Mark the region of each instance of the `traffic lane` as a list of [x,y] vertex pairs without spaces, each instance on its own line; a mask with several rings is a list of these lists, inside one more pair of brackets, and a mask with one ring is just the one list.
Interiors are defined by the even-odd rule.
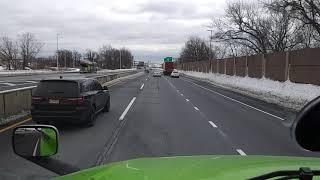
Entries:
[[[141,83],[145,81],[144,76],[133,79],[124,80],[117,84],[109,88],[111,96],[111,108],[109,113],[101,113],[97,116],[97,120],[95,126],[88,128],[81,126],[71,126],[59,127],[60,138],[58,154],[52,157],[82,168],[87,168],[94,165],[100,152],[102,151],[110,135],[112,134],[114,126],[118,123],[118,119],[131,97],[137,93]],[[56,176],[56,174],[18,156],[12,151],[12,129],[0,133],[0,141],[3,145],[0,149],[0,161],[5,163],[0,163],[0,179],[5,179],[19,177],[30,177],[34,178],[47,179],[50,177]],[[35,124],[32,121],[26,124]]]
[[[182,98],[190,100],[189,102],[198,107],[205,117],[216,124],[229,138],[233,143],[238,145],[246,154],[253,155],[276,155],[299,156],[313,156],[316,154],[306,152],[296,145],[296,144],[290,135],[290,128],[285,125],[285,121],[279,119],[251,108],[242,104],[232,101],[229,99],[195,85],[182,79],[171,79],[167,79],[183,94]],[[216,87],[212,86],[205,86],[214,91]]]
[[88,168],[94,166],[100,154],[104,149],[110,138],[114,132],[115,128],[119,125],[119,118],[126,107],[132,98],[132,97],[136,96],[139,91],[140,86],[145,80],[145,76],[142,76],[135,79],[130,79],[122,81],[116,85],[109,88],[111,100],[111,107],[110,112],[104,113],[103,112],[99,113],[95,122],[94,126],[89,128],[81,126],[66,125],[64,126],[58,126],[59,131],[60,135],[60,148],[58,153],[55,158],[62,160],[66,162],[77,166],[82,169]]
[[121,131],[119,136],[108,160],[106,163],[136,158],[145,157],[173,156],[188,155],[219,154],[237,154],[235,147],[230,143],[228,139],[223,136],[222,132],[213,127],[209,122],[202,118],[200,114],[183,99],[179,95],[163,77],[151,77],[149,82],[144,85],[142,92],[137,97],[136,102],[127,115],[125,125]]
[[198,79],[186,76],[185,78],[183,75],[182,80],[184,80],[190,82],[195,83],[199,85],[210,89],[211,87],[216,92],[232,98],[241,102],[245,103],[245,104],[253,106],[259,109],[270,113],[284,119],[288,120],[292,123],[296,116],[296,112],[287,108],[282,107],[278,105],[270,103],[251,97],[229,90],[223,88],[212,84],[212,83],[207,82],[198,80]]

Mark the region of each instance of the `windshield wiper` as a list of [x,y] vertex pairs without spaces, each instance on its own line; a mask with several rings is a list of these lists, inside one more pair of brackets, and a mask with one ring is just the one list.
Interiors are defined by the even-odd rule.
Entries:
[[313,178],[313,176],[319,176],[320,174],[320,170],[311,170],[310,168],[306,167],[302,167],[298,170],[293,170],[277,171],[269,173],[259,176],[248,179],[251,180],[264,180],[279,177],[277,180],[286,180],[291,179],[308,180],[312,180]]

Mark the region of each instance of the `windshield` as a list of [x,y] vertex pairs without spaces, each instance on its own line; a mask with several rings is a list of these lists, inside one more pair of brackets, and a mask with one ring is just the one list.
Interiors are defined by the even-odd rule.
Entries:
[[56,80],[58,81],[51,80],[49,81],[43,81],[38,84],[33,93],[33,96],[42,97],[78,97],[79,95],[79,86],[77,82],[69,81],[64,81]]
[[[40,124],[56,126],[59,131],[59,152],[51,158],[77,166],[82,170],[92,167],[140,158],[158,157],[173,158],[179,156],[185,157],[204,155],[232,155],[243,158],[250,156],[288,156],[293,162],[295,157],[307,157],[318,158],[320,153],[306,151],[297,144],[292,134],[292,126],[300,110],[309,102],[320,95],[320,0],[262,0],[258,1],[246,0],[160,0],[156,1],[142,0],[135,1],[125,0],[110,1],[96,0],[57,0],[53,1],[45,0],[37,1],[1,0],[0,23],[0,160],[0,177],[51,177],[59,175],[15,155],[12,149],[11,137],[14,127],[24,124]],[[296,166],[284,166],[265,170],[299,170],[300,164]],[[176,175],[184,172],[182,167],[177,169]],[[309,166],[313,170],[320,170],[315,166]],[[178,164],[183,165],[193,164],[190,162]],[[256,167],[243,165],[249,169]]]

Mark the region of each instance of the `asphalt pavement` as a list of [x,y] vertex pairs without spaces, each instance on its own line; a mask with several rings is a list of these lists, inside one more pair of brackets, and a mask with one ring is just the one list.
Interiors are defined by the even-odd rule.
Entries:
[[[111,109],[109,113],[100,113],[94,126],[90,128],[78,126],[58,126],[60,136],[59,153],[53,157],[84,169],[98,165],[118,161],[144,157],[160,157],[177,156],[226,154],[243,156],[250,155],[304,156],[319,156],[318,154],[307,152],[299,148],[290,136],[290,127],[295,117],[295,113],[281,107],[225,90],[204,82],[184,77],[179,78],[161,77],[152,77],[149,73],[136,78],[124,80],[109,88],[111,95]],[[36,166],[13,154],[11,147],[11,129],[0,134],[0,143],[7,145],[0,148],[0,162],[7,162],[0,164],[0,179],[2,173],[24,176],[38,174],[40,178],[55,176],[54,173]]]

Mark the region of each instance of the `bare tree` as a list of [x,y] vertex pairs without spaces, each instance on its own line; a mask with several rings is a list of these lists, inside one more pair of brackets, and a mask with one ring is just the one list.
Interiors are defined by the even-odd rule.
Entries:
[[19,38],[19,42],[20,54],[22,58],[22,69],[26,69],[25,68],[31,60],[35,58],[36,56],[40,51],[44,44],[36,39],[34,35],[32,33],[26,32],[28,33],[23,33]]
[[84,54],[84,58],[88,60],[94,62],[92,61],[96,62],[98,58],[98,53],[91,49],[86,49],[85,53]]
[[190,62],[197,61],[208,60],[211,54],[210,53],[211,50],[212,56],[214,59],[215,57],[215,52],[211,49],[210,51],[210,48],[203,39],[199,38],[200,37],[193,36],[192,38],[191,36],[185,44],[180,54],[180,58],[182,62]]
[[303,42],[306,47],[308,47],[313,44],[318,45],[320,41],[320,1],[318,0],[273,0],[268,4],[269,8],[275,10],[273,11],[282,12],[287,12],[290,16],[292,18],[297,20],[301,22],[301,24],[300,28],[304,30],[308,34],[302,34],[303,37],[305,41]]
[[73,50],[72,53],[72,57],[73,63],[72,67],[79,67],[80,63],[80,60],[82,56],[81,57],[81,53],[76,50]]
[[304,42],[302,37],[303,35],[303,31],[295,19],[292,19],[287,11],[277,11],[267,3],[258,3],[237,1],[228,4],[226,11],[225,17],[216,19],[213,20],[214,27],[217,27],[216,32],[213,38],[217,42],[224,43],[227,48],[228,56],[232,56],[247,55],[274,52],[281,52],[298,48]]
[[15,70],[17,68],[17,64],[16,61],[18,53],[18,48],[17,43],[13,41],[13,40],[6,36],[2,37],[1,36],[0,43],[0,60],[2,60],[5,64],[6,62],[6,67],[9,71],[11,69],[11,65]]
[[261,11],[257,5],[255,5],[239,1],[228,4],[225,17],[219,19],[215,19],[213,23],[213,27],[217,27],[217,31],[213,37],[216,41],[221,42],[227,42],[238,46],[242,46],[251,50],[256,53],[267,53],[267,33],[265,28],[262,28],[268,26],[267,22],[263,20],[261,15]]
[[133,60],[133,56],[130,50],[125,48],[117,49],[114,48],[109,45],[103,45],[99,50],[99,56],[98,65],[103,68],[110,69],[118,69],[120,64],[120,50],[121,52],[121,64],[122,68],[131,68]]

